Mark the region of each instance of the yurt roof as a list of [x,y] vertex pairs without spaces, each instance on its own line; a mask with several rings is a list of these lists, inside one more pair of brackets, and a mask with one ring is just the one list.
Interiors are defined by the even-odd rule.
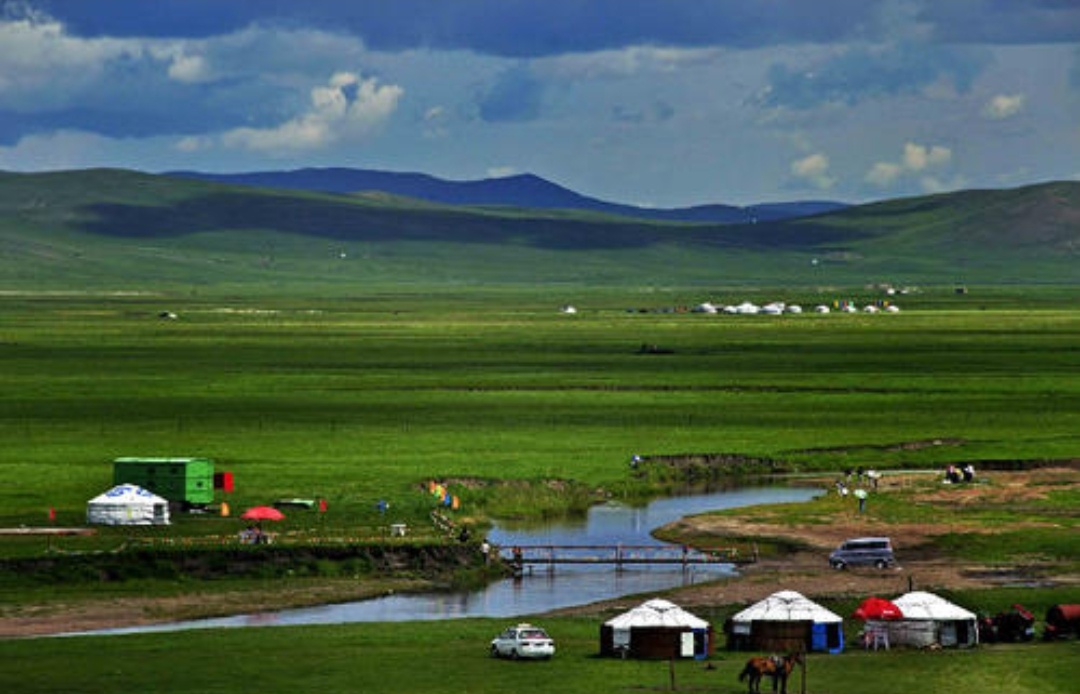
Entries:
[[615,628],[650,627],[660,627],[704,629],[709,628],[709,623],[693,615],[672,602],[658,598],[650,600],[635,608],[613,618],[604,625]]
[[975,614],[934,594],[920,591],[914,591],[896,598],[893,602],[902,612],[905,619],[920,620],[972,620],[976,618]]
[[810,621],[816,623],[835,623],[842,622],[842,618],[838,615],[812,601],[795,591],[786,590],[775,593],[736,614],[732,619],[736,622],[767,621]]
[[89,503],[101,504],[142,503],[155,503],[167,504],[167,500],[137,485],[131,484],[122,484],[116,486],[92,499]]

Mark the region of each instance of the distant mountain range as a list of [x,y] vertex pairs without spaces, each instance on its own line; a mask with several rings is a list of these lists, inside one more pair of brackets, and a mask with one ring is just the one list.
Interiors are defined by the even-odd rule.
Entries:
[[220,174],[185,171],[171,172],[165,175],[222,183],[269,188],[348,194],[379,192],[449,205],[513,207],[536,209],[581,210],[648,220],[735,224],[798,218],[836,211],[849,207],[844,203],[829,201],[801,201],[759,204],[743,207],[720,204],[665,209],[642,207],[603,201],[583,195],[531,174],[467,181],[451,181],[420,173],[403,173],[347,168],[306,168],[297,170]]

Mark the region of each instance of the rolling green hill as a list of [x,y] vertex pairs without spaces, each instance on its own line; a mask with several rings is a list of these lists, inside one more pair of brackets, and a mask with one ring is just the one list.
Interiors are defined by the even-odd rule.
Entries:
[[1058,182],[1010,190],[972,191],[884,202],[805,219],[747,225],[710,225],[651,222],[591,213],[511,208],[448,207],[389,195],[338,195],[249,188],[120,170],[86,170],[32,174],[0,173],[0,291],[141,290],[271,291],[336,294],[374,288],[500,285],[697,286],[898,283],[1080,283],[1080,183]]

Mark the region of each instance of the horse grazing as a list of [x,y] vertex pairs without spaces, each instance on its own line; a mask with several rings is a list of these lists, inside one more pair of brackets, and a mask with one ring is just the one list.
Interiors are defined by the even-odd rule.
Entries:
[[767,656],[756,656],[749,659],[738,677],[739,681],[748,680],[748,694],[760,694],[760,682],[763,677],[768,676],[772,678],[773,682],[772,691],[776,694],[779,684],[780,694],[787,694],[787,681],[795,665],[804,662],[801,653],[790,653],[784,656],[777,655]]

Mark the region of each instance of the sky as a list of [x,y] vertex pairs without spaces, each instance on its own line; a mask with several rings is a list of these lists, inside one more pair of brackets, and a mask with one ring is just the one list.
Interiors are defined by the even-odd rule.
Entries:
[[0,0],[0,170],[25,171],[118,167],[154,172],[181,170],[239,172],[337,166],[422,173],[462,181],[530,172],[593,198],[664,208],[713,203],[746,204],[810,199],[861,202],[970,188],[1007,188],[1051,180],[1080,180],[1080,0]]

